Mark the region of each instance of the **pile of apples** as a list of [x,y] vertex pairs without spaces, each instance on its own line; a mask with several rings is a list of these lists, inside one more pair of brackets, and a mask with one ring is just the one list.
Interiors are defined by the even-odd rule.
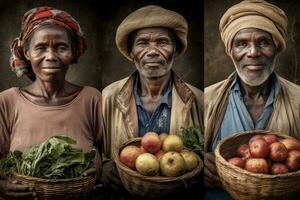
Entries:
[[289,137],[282,139],[276,136],[275,134],[270,133],[265,135],[256,135],[251,138],[247,144],[241,144],[236,150],[236,157],[228,159],[228,162],[234,165],[244,169],[250,172],[256,173],[271,174],[273,175],[278,174],[284,174],[290,172],[296,171],[300,169],[300,141],[292,137]]
[[182,140],[179,136],[175,135],[170,135],[166,133],[158,134],[154,132],[147,132],[142,138],[140,146],[130,145],[130,144],[122,149],[119,155],[119,159],[123,164],[129,168],[138,172],[143,175],[148,176],[158,176],[160,175],[170,177],[174,177],[179,176],[185,173],[194,169],[198,166],[199,159],[197,154],[185,148]]

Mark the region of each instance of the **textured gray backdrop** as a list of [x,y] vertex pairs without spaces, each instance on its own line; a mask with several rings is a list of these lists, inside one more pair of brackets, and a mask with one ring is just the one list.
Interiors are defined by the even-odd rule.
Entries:
[[[225,53],[223,44],[220,38],[219,30],[218,29],[219,21],[221,17],[229,7],[239,2],[239,0],[206,0],[204,6],[204,67],[204,83],[205,87],[222,80],[226,78],[229,74],[235,70],[231,60]],[[300,67],[299,69],[300,53],[300,2],[296,0],[281,1],[279,0],[269,0],[268,2],[275,4],[284,10],[289,19],[287,41],[287,49],[279,56],[275,70],[285,78],[295,83],[300,84]]]

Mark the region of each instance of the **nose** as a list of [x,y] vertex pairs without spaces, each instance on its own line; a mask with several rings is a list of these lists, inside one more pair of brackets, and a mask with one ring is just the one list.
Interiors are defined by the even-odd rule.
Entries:
[[149,46],[146,53],[146,56],[150,57],[154,57],[159,56],[159,52],[157,48],[155,47],[157,46],[151,45],[153,46]]
[[256,57],[261,55],[260,48],[255,45],[256,44],[251,44],[247,50],[247,56],[250,57]]
[[55,50],[54,50],[51,48],[50,47],[46,53],[46,57],[45,55],[47,61],[56,61],[57,60],[57,56]]

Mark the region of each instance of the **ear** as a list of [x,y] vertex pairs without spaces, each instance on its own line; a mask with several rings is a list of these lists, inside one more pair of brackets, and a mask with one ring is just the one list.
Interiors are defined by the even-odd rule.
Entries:
[[134,56],[132,52],[132,50],[129,55],[130,55],[131,59],[134,60]]
[[30,60],[29,51],[27,49],[24,53],[25,58],[28,60]]

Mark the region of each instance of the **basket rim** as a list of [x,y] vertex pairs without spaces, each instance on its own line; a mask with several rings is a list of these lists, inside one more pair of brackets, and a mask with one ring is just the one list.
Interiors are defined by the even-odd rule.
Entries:
[[263,179],[275,179],[279,177],[282,178],[286,178],[288,177],[297,175],[300,176],[300,170],[294,172],[290,172],[285,174],[280,174],[276,175],[268,174],[256,173],[250,172],[246,170],[233,165],[234,164],[230,164],[220,153],[220,147],[227,141],[237,137],[240,137],[247,134],[265,134],[270,133],[275,134],[281,136],[286,136],[290,137],[290,136],[282,134],[282,133],[266,130],[252,130],[250,131],[238,132],[231,135],[219,142],[214,152],[215,152],[216,161],[218,159],[221,164],[226,166],[227,167],[231,168],[231,169],[248,176]]
[[29,180],[41,182],[53,182],[57,183],[62,182],[70,182],[86,179],[91,179],[96,178],[96,174],[97,173],[86,176],[84,176],[73,178],[56,179],[51,179],[35,177],[24,175],[14,172],[13,175],[13,177],[19,178],[23,178]]
[[[140,179],[150,181],[169,182],[180,180],[184,180],[192,177],[195,175],[199,174],[203,168],[203,162],[200,157],[200,156],[195,153],[197,155],[198,161],[198,165],[195,169],[180,176],[175,177],[155,176],[145,176],[141,174],[138,173],[138,172],[131,169],[126,166],[119,160],[119,156],[117,154],[114,159],[117,166],[118,167],[123,171],[130,175]],[[124,148],[127,145],[134,142],[139,142],[143,138],[139,137],[135,137],[137,138],[132,138],[127,141],[120,146],[117,152],[118,152],[119,155],[120,150]]]

